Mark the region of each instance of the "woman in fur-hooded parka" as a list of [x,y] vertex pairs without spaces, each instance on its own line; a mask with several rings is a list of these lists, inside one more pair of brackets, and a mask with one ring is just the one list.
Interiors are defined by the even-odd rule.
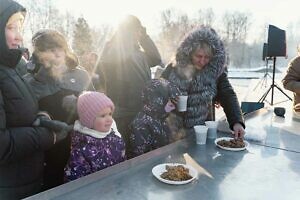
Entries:
[[[196,125],[204,124],[205,121],[211,119],[212,117],[210,113],[214,101],[217,100],[224,109],[228,121],[231,129],[233,130],[236,123],[240,124],[244,129],[244,122],[237,97],[228,79],[226,70],[227,58],[223,42],[221,40],[213,28],[201,26],[188,34],[184,39],[177,50],[175,62],[168,65],[162,76],[179,87],[182,93],[186,93],[188,96],[188,104],[187,111],[183,115],[183,123],[186,128],[191,128]],[[192,62],[192,56],[199,47],[199,44],[204,42],[212,49],[212,55],[207,65],[200,70],[195,67]]]

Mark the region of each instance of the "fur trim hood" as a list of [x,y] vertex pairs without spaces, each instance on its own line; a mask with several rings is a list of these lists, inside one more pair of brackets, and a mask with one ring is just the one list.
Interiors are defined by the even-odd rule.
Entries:
[[[189,128],[197,125],[204,124],[205,120],[210,119],[210,113],[208,112],[217,93],[217,80],[224,71],[226,67],[226,57],[224,45],[214,29],[205,26],[201,26],[188,34],[184,39],[177,50],[176,57],[176,62],[168,66],[165,75],[169,81],[177,86],[183,94],[188,94],[188,101],[187,110],[184,115],[184,125]],[[192,63],[192,55],[197,49],[200,43],[201,42],[206,42],[212,47],[213,55],[209,63],[205,67],[198,71]]]
[[179,71],[183,72],[177,74],[185,75],[185,77],[189,79],[189,75],[194,74],[195,69],[193,67],[191,59],[192,55],[197,48],[199,44],[199,42],[204,41],[208,43],[212,47],[213,51],[213,56],[211,60],[204,70],[207,69],[214,72],[216,79],[223,73],[226,66],[227,61],[224,45],[222,41],[213,28],[206,26],[201,26],[189,32],[183,40],[180,45],[176,52],[176,61],[173,66],[177,66]]

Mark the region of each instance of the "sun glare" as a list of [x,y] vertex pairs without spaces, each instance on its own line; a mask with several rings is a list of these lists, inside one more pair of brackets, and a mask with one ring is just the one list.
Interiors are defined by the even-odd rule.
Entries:
[[[156,9],[151,7],[152,4],[148,2],[144,2],[135,0],[122,1],[112,0],[107,1],[103,0],[87,1],[90,3],[83,3],[83,1],[65,0],[57,0],[57,7],[63,10],[67,10],[71,12],[77,16],[77,17],[82,16],[87,20],[90,25],[94,26],[98,26],[102,24],[108,24],[115,27],[125,15],[130,14],[138,16],[142,21],[145,15],[145,8],[151,10]],[[151,19],[151,16],[148,17]]]

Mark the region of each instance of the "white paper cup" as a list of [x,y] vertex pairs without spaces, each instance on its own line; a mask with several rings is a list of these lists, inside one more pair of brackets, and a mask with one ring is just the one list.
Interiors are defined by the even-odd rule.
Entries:
[[207,134],[207,132],[208,128],[204,125],[196,125],[198,126],[194,126],[194,129],[196,137],[196,143],[201,145],[206,144]]
[[217,133],[218,121],[206,121],[205,123],[208,128],[207,137],[207,138],[212,139],[216,139],[217,137]]
[[180,95],[182,96],[178,96],[177,109],[179,112],[185,112],[187,109],[187,102],[188,96],[186,96]]

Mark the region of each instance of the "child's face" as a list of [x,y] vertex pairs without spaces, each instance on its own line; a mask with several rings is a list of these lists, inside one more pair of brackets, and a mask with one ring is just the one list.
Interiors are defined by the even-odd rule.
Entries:
[[98,113],[94,122],[94,130],[100,131],[103,132],[108,132],[111,128],[113,122],[112,113],[112,109],[109,107],[106,108],[102,110]]
[[6,43],[9,49],[16,49],[20,47],[18,46],[21,46],[23,39],[21,32],[22,30],[22,23],[18,20],[16,21],[15,21],[6,25],[5,29]]
[[166,105],[165,107],[165,111],[168,113],[175,109],[175,107],[174,102],[173,104],[171,100],[169,100]]

